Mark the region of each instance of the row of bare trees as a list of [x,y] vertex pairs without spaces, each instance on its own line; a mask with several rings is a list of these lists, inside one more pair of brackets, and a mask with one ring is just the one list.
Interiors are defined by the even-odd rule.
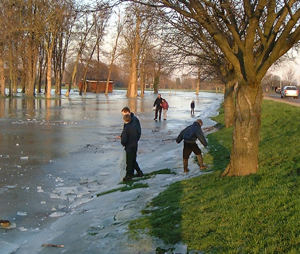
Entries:
[[[8,88],[8,95],[15,96],[19,87],[28,96],[34,96],[38,93],[44,92],[48,99],[51,95],[51,90],[54,86],[56,95],[61,95],[61,86],[64,80],[68,85],[66,95],[67,97],[71,90],[80,79],[85,81],[91,68],[98,65],[99,70],[103,64],[103,60],[107,55],[107,49],[103,49],[103,40],[109,24],[116,32],[115,38],[111,39],[112,50],[109,54],[106,93],[108,93],[108,86],[113,70],[117,64],[125,70],[124,76],[128,76],[128,97],[136,97],[138,93],[138,85],[140,85],[140,95],[144,95],[146,84],[153,84],[154,90],[157,94],[161,76],[167,77],[175,67],[170,62],[170,53],[166,49],[166,42],[163,36],[163,27],[156,12],[152,8],[131,3],[125,5],[122,15],[118,13],[118,20],[115,27],[108,23],[112,13],[111,1],[96,1],[93,6],[85,5],[80,5],[74,0],[37,0],[25,1],[19,0],[15,1],[3,0],[0,4],[0,95],[5,95],[5,83]],[[87,91],[85,82],[80,94]],[[80,76],[78,71],[80,66]],[[65,77],[70,77],[67,81]]]
[[5,71],[9,72],[7,83],[9,84],[9,95],[13,95],[17,93],[17,88],[21,86],[23,92],[28,96],[33,96],[37,93],[41,93],[42,88],[42,84],[46,84],[44,90],[47,98],[51,96],[51,89],[54,83],[56,95],[61,95],[61,86],[68,56],[74,56],[75,62],[72,74],[72,79],[68,88],[68,93],[75,82],[78,62],[84,58],[86,70],[96,51],[99,60],[100,47],[104,34],[104,30],[111,11],[109,4],[104,1],[97,1],[93,7],[80,5],[73,0],[31,0],[27,1],[19,0],[13,1],[7,0],[3,0],[0,5],[0,95],[5,95]]

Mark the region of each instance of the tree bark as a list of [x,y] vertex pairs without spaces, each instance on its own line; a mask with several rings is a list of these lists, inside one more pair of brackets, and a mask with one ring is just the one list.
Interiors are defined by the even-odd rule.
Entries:
[[3,58],[2,51],[0,51],[0,96],[5,96],[5,82],[4,67],[4,63]]
[[130,75],[130,76],[127,93],[127,97],[133,98],[137,97],[137,79],[138,73],[137,75],[138,67],[138,63],[140,47],[140,32],[141,18],[138,14],[137,16],[136,27],[134,44],[131,55]]
[[158,88],[160,80],[160,77],[157,73],[154,78],[153,88],[154,92],[154,94],[158,94]]
[[224,103],[224,109],[225,127],[227,128],[232,127],[234,122],[234,114],[235,110],[234,99],[234,87],[235,83],[233,82],[228,82],[225,84]]
[[200,80],[201,76],[200,67],[198,67],[197,75],[197,79],[196,83],[197,81],[196,86],[196,95],[198,95],[200,90]]
[[140,80],[140,87],[141,91],[140,96],[143,97],[144,97],[145,89],[145,67],[143,63],[141,67]]
[[51,96],[52,79],[52,45],[51,47],[47,49],[47,87],[46,98],[50,98]]
[[258,172],[258,158],[259,138],[259,134],[261,119],[262,90],[260,84],[251,85],[244,83],[240,83],[236,91],[235,110],[234,122],[233,141],[230,162],[223,174],[223,176],[242,176],[252,174]]

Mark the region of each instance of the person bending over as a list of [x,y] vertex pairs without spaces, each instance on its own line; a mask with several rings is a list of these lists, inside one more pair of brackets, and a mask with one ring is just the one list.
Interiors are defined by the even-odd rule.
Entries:
[[189,171],[188,166],[188,160],[191,153],[193,152],[196,154],[199,165],[201,170],[205,169],[207,167],[203,164],[203,160],[202,156],[201,151],[196,142],[197,138],[205,147],[207,146],[207,142],[202,131],[201,127],[203,123],[201,119],[199,119],[196,121],[191,125],[187,127],[183,130],[181,131],[176,140],[177,143],[180,143],[183,139],[184,141],[183,154],[183,160],[184,172],[186,173]]

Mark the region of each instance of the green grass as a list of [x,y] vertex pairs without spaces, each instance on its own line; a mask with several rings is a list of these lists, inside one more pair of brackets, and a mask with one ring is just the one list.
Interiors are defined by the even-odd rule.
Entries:
[[[126,185],[121,187],[112,189],[107,191],[96,194],[97,197],[101,196],[115,192],[120,191],[122,192],[134,189],[141,188],[146,188],[150,186],[146,183],[137,183],[137,182],[142,180],[146,180],[159,174],[176,174],[169,169],[167,168],[165,169],[163,169],[159,170],[144,174],[144,176],[142,177],[134,178],[130,181],[126,182]],[[122,184],[124,183],[119,183]]]
[[[259,160],[259,170],[258,174],[242,177],[219,177],[229,161],[232,129],[223,129],[208,136],[209,153],[205,158],[205,162],[211,164],[212,173],[191,179],[175,183],[155,198],[143,212],[143,217],[129,223],[132,236],[137,237],[142,232],[147,232],[151,235],[162,239],[165,243],[174,244],[181,241],[187,244],[190,250],[198,250],[207,253],[300,253],[300,135],[300,108],[270,101],[264,101],[262,109],[262,121]],[[215,120],[223,124],[223,111]]]
[[146,188],[150,186],[146,183],[145,184],[143,183],[137,183],[135,184],[125,185],[125,186],[113,189],[103,192],[96,194],[97,197],[105,195],[111,193],[119,191],[124,192],[124,191],[128,191],[133,189],[142,188]]

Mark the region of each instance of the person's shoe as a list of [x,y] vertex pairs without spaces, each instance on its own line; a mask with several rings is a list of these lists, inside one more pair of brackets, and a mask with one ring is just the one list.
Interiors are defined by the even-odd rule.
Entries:
[[166,120],[168,119],[163,119]]
[[154,118],[155,121],[157,121],[157,118]]
[[198,165],[199,163],[200,170],[205,170],[207,168],[203,163],[203,159],[201,154],[199,154],[198,156],[197,154]]
[[138,173],[134,176],[139,177],[143,177],[144,175],[142,171],[140,170],[136,172]]
[[123,178],[123,182],[127,182],[132,180],[132,177],[130,176],[126,176]]

